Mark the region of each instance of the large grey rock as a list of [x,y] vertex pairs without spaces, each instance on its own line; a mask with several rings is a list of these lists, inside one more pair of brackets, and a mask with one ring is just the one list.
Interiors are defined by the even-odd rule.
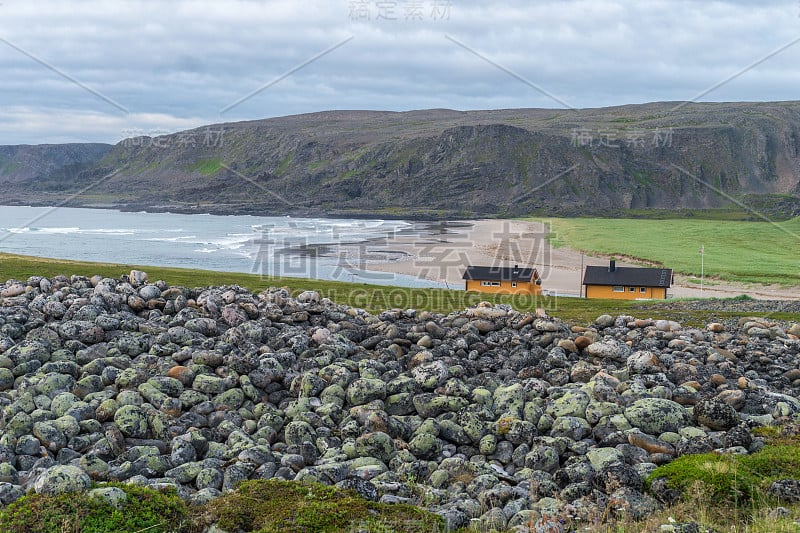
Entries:
[[689,425],[689,416],[685,408],[679,404],[670,400],[658,398],[645,398],[636,401],[624,411],[624,415],[633,427],[640,428],[643,432],[653,435],[659,435],[666,432],[676,432],[683,427]]
[[606,358],[613,361],[626,362],[632,350],[624,343],[615,339],[607,339],[602,341],[591,343],[586,349],[587,353],[592,356],[602,358]]
[[90,490],[88,493],[89,498],[98,500],[103,502],[118,510],[123,510],[126,506],[128,501],[128,497],[124,490],[117,487],[101,487]]
[[0,504],[4,505],[8,505],[19,499],[25,494],[22,488],[18,485],[6,482],[0,482]]
[[58,331],[62,338],[69,340],[76,340],[85,344],[93,344],[102,342],[105,336],[105,332],[93,322],[87,321],[76,321],[65,321],[58,326]]
[[555,418],[562,417],[585,417],[586,409],[590,402],[590,397],[584,390],[569,390],[556,399],[548,402],[544,411]]
[[57,465],[49,468],[39,475],[35,482],[33,487],[36,493],[48,495],[55,495],[67,493],[82,492],[86,491],[91,485],[91,479],[83,470],[75,466],[69,465]]
[[738,425],[741,419],[739,413],[730,405],[718,397],[711,398],[699,401],[693,408],[693,415],[696,422],[708,427],[713,430],[728,430]]
[[346,393],[349,404],[353,406],[363,405],[377,399],[382,400],[386,398],[386,384],[382,379],[362,378],[354,381],[348,386]]
[[387,434],[383,432],[373,432],[361,436],[356,439],[355,444],[356,451],[360,457],[374,457],[388,464],[395,452],[395,445],[391,437]]
[[143,410],[137,406],[133,405],[126,405],[119,408],[114,415],[114,422],[122,433],[127,437],[138,438],[146,438],[148,431],[148,421],[147,416]]
[[664,368],[659,359],[657,354],[651,351],[638,351],[631,354],[627,359],[627,367],[630,374],[653,374],[663,372]]

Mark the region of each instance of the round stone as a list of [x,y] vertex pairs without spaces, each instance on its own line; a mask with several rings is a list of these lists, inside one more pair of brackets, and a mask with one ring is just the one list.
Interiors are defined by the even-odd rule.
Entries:
[[148,431],[148,425],[147,416],[140,407],[132,405],[124,405],[117,410],[114,415],[114,422],[122,433],[127,437],[138,438],[146,438]]
[[631,425],[640,429],[644,432],[653,435],[659,435],[665,432],[676,432],[685,426],[689,425],[689,417],[685,408],[679,404],[670,400],[658,398],[645,398],[636,401],[624,411],[624,415]]
[[66,493],[83,492],[87,490],[91,485],[91,479],[83,470],[75,466],[69,465],[57,465],[49,468],[42,473],[37,479],[34,484],[35,493],[49,495],[57,495]]

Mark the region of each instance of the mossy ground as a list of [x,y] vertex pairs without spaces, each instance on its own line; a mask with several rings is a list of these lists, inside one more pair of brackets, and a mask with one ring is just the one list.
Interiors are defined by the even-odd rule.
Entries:
[[695,483],[703,483],[712,502],[716,505],[732,504],[737,505],[748,504],[755,498],[773,481],[787,478],[800,479],[800,445],[779,445],[768,447],[754,454],[740,456],[716,454],[712,453],[682,456],[671,462],[656,469],[650,476],[650,481],[659,477],[666,477],[671,488],[677,489],[686,495]]
[[128,496],[128,504],[120,511],[106,503],[89,497],[85,494],[68,494],[56,496],[46,496],[33,493],[25,496],[0,511],[0,531],[20,533],[64,533],[69,532],[92,533],[105,533],[145,531],[155,533],[169,533],[181,531],[188,518],[188,508],[173,490],[161,492],[132,485],[112,483],[105,486],[115,486],[123,489]]
[[319,484],[276,480],[258,480],[243,482],[237,490],[215,500],[206,506],[189,506],[179,498],[173,490],[163,492],[126,484],[109,484],[123,489],[128,495],[128,504],[120,511],[103,502],[91,499],[85,494],[50,496],[29,494],[0,511],[0,531],[19,533],[119,533],[123,532],[198,533],[213,524],[227,531],[240,531],[264,533],[300,532],[307,533],[335,533],[349,531],[392,533],[424,533],[444,530],[444,524],[441,518],[416,506],[404,504],[395,505],[372,502],[359,497],[353,492]]
[[236,491],[212,502],[204,515],[206,521],[216,522],[224,529],[231,531],[240,529],[262,533],[278,533],[288,531],[328,533],[365,530],[370,531],[420,533],[443,529],[443,523],[440,517],[411,505],[391,505],[367,501],[351,492],[315,483],[298,483],[280,480],[259,480],[243,482]]

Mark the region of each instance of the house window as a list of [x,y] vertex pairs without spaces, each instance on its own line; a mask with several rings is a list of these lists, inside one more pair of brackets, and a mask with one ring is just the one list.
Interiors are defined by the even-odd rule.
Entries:
[[613,286],[612,291],[615,292],[624,292],[625,290],[623,286]]
[[500,282],[494,281],[482,281],[481,284],[481,286],[500,286]]
[[517,286],[517,282],[515,281],[511,283],[512,288],[516,288]]
[[635,292],[636,290],[636,288],[634,287],[630,287],[628,288],[629,292]]
[[646,287],[640,287],[640,293],[646,293]]

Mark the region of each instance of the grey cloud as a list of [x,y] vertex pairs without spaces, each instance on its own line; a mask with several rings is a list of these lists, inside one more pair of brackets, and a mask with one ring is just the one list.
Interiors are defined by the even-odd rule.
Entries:
[[[562,107],[557,103],[444,38],[447,34],[578,108],[690,98],[800,35],[800,6],[793,0],[760,3],[744,2],[583,0],[579,1],[480,1],[452,0],[448,19],[434,21],[429,12],[435,0],[423,0],[423,20],[403,20],[404,0],[396,0],[398,21],[376,20],[377,2],[367,0],[372,20],[353,20],[350,1],[156,1],[82,2],[5,0],[0,9],[0,35],[130,109],[132,115],[124,116],[106,103],[0,42],[0,134],[0,144],[90,140],[117,142],[126,126],[171,129],[206,123],[347,108],[403,110],[436,107],[471,109],[491,107]],[[796,98],[799,43],[704,97],[708,100],[776,100]],[[354,40],[221,116],[219,110],[350,35]]]

